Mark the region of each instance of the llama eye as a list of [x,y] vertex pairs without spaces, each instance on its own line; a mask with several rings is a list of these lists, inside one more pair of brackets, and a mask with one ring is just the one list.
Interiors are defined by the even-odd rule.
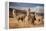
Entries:
[[40,22],[40,19],[39,20]]

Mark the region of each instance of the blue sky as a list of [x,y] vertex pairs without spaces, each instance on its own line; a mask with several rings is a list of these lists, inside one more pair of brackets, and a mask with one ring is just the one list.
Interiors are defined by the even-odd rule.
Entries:
[[9,5],[10,8],[20,9],[23,10],[27,9],[28,11],[29,7],[32,11],[40,12],[44,12],[44,4],[40,4],[32,3],[24,3],[14,2],[10,2]]
[[39,6],[40,6],[44,7],[44,4],[40,4],[30,3],[20,3],[14,2],[10,2],[9,5],[9,7],[13,6],[11,7],[18,7],[16,8],[21,7],[32,8]]

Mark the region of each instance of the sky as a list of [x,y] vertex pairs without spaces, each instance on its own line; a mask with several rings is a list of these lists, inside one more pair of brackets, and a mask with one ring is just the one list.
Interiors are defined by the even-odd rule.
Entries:
[[40,4],[32,3],[25,3],[13,2],[9,2],[9,8],[21,9],[23,10],[26,9],[30,8],[32,11],[37,11],[44,12],[44,4]]
[[14,2],[10,2],[9,5],[9,7],[12,7],[10,8],[14,7],[19,8],[17,7],[21,8],[19,7],[31,8],[38,6],[42,6],[43,8],[44,4],[40,4],[30,3],[20,3]]

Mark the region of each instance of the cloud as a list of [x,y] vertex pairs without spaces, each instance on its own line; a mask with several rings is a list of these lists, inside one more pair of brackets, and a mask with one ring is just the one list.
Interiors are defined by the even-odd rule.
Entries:
[[[39,12],[44,13],[44,6],[38,6],[34,7],[30,7],[31,12],[32,11],[35,12]],[[27,10],[30,8],[27,7],[16,7],[10,6],[10,8],[13,8],[21,10]]]
[[38,12],[44,13],[44,7],[42,6],[37,6],[33,8],[31,8],[31,11]]

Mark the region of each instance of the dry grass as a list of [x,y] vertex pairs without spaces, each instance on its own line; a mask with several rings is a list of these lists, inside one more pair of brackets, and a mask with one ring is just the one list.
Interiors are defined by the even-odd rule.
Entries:
[[10,18],[9,21],[10,19],[9,24],[9,28],[19,28],[24,27],[22,28],[27,27],[32,27],[33,25],[31,23],[19,21],[20,22],[16,21],[15,20],[14,18]]
[[[25,28],[36,27],[42,27],[44,25],[42,21],[42,25],[40,22],[36,21],[35,21],[33,25],[30,20],[29,22],[27,21],[28,22],[22,21],[24,22],[20,21],[22,20],[18,21],[14,18],[9,18],[9,28]],[[41,17],[36,18],[39,19]]]

